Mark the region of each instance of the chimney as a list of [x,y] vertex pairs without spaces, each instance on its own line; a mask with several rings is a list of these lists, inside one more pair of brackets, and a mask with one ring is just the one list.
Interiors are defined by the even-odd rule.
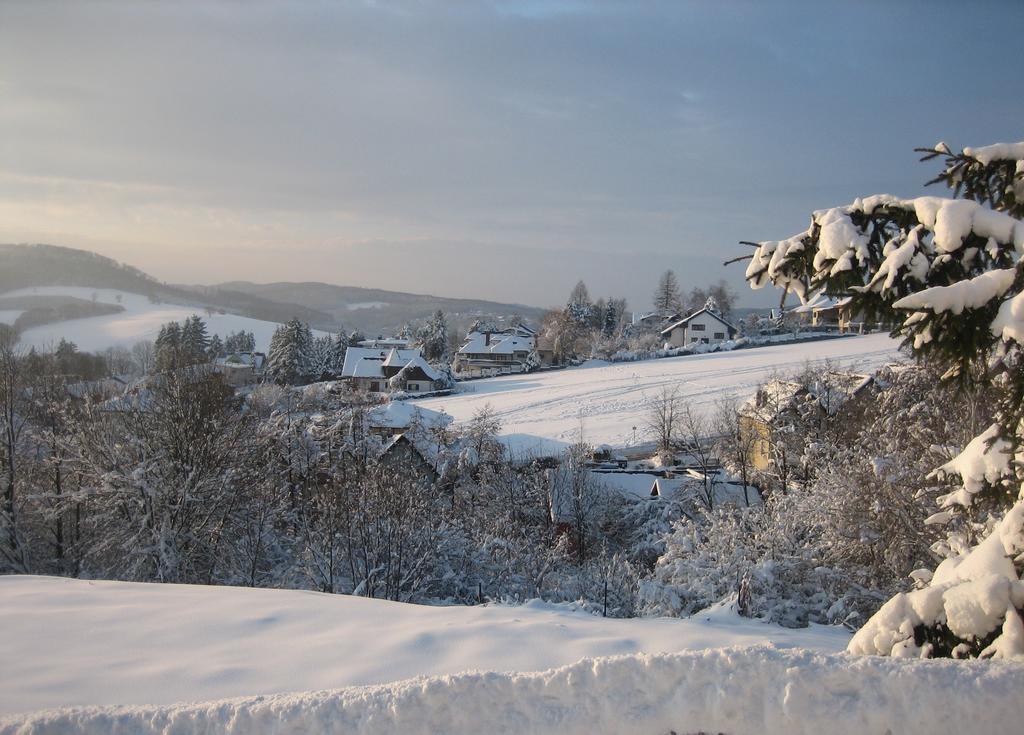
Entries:
[[491,333],[492,332],[489,331],[485,332],[485,346],[490,346],[491,340]]

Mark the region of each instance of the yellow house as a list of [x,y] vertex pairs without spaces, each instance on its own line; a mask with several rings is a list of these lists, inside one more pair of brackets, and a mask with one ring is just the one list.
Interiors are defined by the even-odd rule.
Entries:
[[739,427],[741,435],[749,440],[751,464],[758,471],[767,471],[773,456],[773,435],[788,421],[797,419],[809,410],[820,415],[834,415],[853,398],[862,395],[866,388],[874,383],[873,377],[868,375],[828,371],[807,384],[791,381],[773,380],[760,387],[755,395],[739,408]]

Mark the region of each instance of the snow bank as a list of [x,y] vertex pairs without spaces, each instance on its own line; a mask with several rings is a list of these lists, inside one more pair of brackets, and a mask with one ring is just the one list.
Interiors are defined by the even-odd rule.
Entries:
[[0,716],[77,705],[158,704],[382,684],[419,676],[450,675],[469,670],[540,671],[572,663],[583,658],[767,643],[830,652],[842,651],[851,638],[842,627],[820,626],[794,630],[740,617],[730,610],[709,611],[689,619],[653,618],[620,620],[595,616],[568,606],[537,602],[519,606],[494,605],[433,607],[303,591],[77,580],[48,577],[0,576]]
[[525,733],[562,735],[616,733],[710,732],[778,734],[820,733],[861,735],[875,733],[917,733],[1014,732],[1020,724],[1019,694],[1024,684],[1023,665],[861,658],[754,647],[659,655],[639,655],[589,660],[541,673],[523,674],[473,673],[413,680],[391,685],[161,707],[119,707],[53,711],[0,722],[0,735],[32,735],[42,733],[206,733],[364,733]]

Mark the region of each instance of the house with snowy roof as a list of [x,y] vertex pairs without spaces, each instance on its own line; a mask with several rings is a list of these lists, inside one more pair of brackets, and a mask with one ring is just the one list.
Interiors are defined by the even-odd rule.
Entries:
[[438,381],[442,380],[442,376],[425,361],[418,348],[403,349],[395,348],[386,349],[349,347],[346,353],[341,375],[341,379],[349,382],[354,388],[371,392],[388,392],[394,390],[400,390],[412,393],[428,392],[434,390]]
[[453,363],[453,370],[462,377],[479,377],[509,373],[522,372],[527,366],[532,354],[537,352],[537,339],[533,331],[524,325],[518,326],[502,332],[470,332],[467,336],[465,344],[456,353]]
[[674,347],[681,347],[691,344],[705,344],[712,345],[721,343],[733,338],[737,334],[737,329],[723,318],[714,310],[706,306],[701,309],[668,325],[660,333],[664,341]]
[[216,358],[213,363],[214,370],[224,375],[226,382],[233,387],[241,387],[258,383],[263,376],[266,359],[264,353],[255,352],[251,353],[235,353],[222,357]]
[[738,410],[740,431],[751,440],[751,462],[756,470],[761,471],[768,469],[773,453],[773,438],[777,429],[789,423],[802,419],[831,416],[846,408],[851,401],[870,394],[875,382],[874,377],[869,375],[828,371],[808,383],[782,380],[773,380],[760,387],[754,396],[743,403]]
[[454,419],[448,414],[421,407],[407,401],[391,401],[369,410],[365,415],[368,433],[389,437],[412,430],[422,430],[435,433],[448,427]]
[[793,309],[793,313],[808,321],[813,328],[843,332],[849,332],[854,319],[854,313],[850,307],[851,297],[832,297],[824,294],[820,294],[807,302]]

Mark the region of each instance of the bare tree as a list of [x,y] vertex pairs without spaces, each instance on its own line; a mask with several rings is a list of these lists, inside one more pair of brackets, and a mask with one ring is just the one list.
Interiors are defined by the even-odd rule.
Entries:
[[718,405],[715,420],[715,430],[718,435],[716,446],[731,471],[739,477],[743,488],[745,505],[750,506],[750,491],[755,470],[754,455],[759,436],[743,422],[736,400],[731,398],[725,398]]
[[670,463],[677,448],[677,439],[680,401],[677,388],[665,386],[657,396],[649,401],[649,406],[647,416],[647,427],[649,434],[653,436],[656,442],[657,451],[665,463]]
[[702,413],[694,409],[692,405],[683,401],[677,412],[677,433],[682,440],[688,453],[696,462],[702,477],[702,490],[699,498],[708,510],[713,510],[715,502],[716,471],[718,467],[711,435],[711,424]]
[[653,297],[653,304],[656,311],[663,315],[668,315],[672,312],[679,309],[680,303],[680,292],[678,282],[675,274],[673,270],[669,269],[664,272],[660,278]]
[[19,446],[25,426],[24,414],[20,405],[24,398],[23,356],[17,345],[17,335],[14,329],[0,323],[0,468],[3,474],[0,480],[0,559],[8,570],[25,571],[25,559],[20,541],[19,514],[20,499],[16,496],[19,466]]

